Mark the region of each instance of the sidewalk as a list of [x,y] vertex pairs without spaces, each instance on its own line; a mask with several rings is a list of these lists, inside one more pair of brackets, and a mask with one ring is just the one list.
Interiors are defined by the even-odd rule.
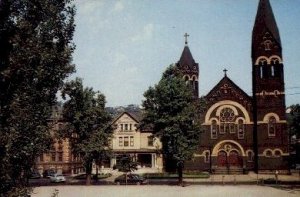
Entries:
[[[249,172],[249,174],[241,175],[240,174],[236,175],[229,175],[225,174],[223,175],[216,175],[212,174],[211,173],[210,178],[204,179],[191,179],[185,178],[184,181],[188,183],[197,184],[252,184],[263,183],[263,181],[269,180],[276,181],[275,176],[276,175],[266,174],[257,174],[253,172]],[[281,184],[288,183],[293,183],[299,185],[300,185],[300,178],[298,173],[294,173],[290,175],[278,175],[278,180]]]

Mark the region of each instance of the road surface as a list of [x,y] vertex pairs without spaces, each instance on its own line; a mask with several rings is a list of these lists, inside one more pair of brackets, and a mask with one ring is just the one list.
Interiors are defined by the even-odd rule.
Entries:
[[39,187],[35,188],[32,197],[52,197],[56,189],[57,191],[57,197],[201,197],[206,196],[215,197],[219,196],[226,197],[256,197],[260,196],[267,197],[300,197],[300,189],[280,189],[267,186],[245,185],[232,186],[228,185],[227,186],[217,185],[192,185],[184,187],[175,186],[157,185],[148,185],[138,186],[134,185],[128,186],[118,186],[110,185],[106,186],[100,185],[102,186],[47,186]]

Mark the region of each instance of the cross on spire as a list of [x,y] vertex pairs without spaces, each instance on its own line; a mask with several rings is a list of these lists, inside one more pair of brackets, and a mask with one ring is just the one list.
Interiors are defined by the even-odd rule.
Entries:
[[223,71],[225,76],[227,76],[227,71],[229,71],[225,68]]
[[185,44],[187,45],[188,44],[188,40],[187,39],[189,36],[190,35],[186,33],[184,34],[185,40]]

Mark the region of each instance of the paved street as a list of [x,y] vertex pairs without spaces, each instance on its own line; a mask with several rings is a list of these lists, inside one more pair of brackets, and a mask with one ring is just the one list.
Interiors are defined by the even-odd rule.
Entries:
[[255,197],[259,196],[270,197],[300,197],[300,190],[283,189],[279,189],[266,186],[243,185],[237,186],[214,186],[196,185],[192,185],[184,187],[174,186],[152,186],[148,185],[142,186],[111,186],[57,186],[39,187],[35,189],[32,197],[51,197],[56,188],[58,191],[58,197],[142,197],[194,197],[207,196],[214,197],[218,196],[227,197]]

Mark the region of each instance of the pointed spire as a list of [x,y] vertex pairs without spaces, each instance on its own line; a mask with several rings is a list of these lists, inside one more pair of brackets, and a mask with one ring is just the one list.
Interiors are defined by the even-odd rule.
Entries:
[[256,41],[258,36],[261,36],[262,33],[266,33],[263,31],[269,31],[278,44],[281,46],[280,35],[279,37],[279,32],[274,15],[269,0],[260,0],[259,2],[258,9],[253,30],[253,41]]
[[188,46],[187,45],[185,46],[180,59],[178,63],[182,66],[187,66],[185,65],[192,66],[195,64],[195,60],[194,60],[192,55]]

